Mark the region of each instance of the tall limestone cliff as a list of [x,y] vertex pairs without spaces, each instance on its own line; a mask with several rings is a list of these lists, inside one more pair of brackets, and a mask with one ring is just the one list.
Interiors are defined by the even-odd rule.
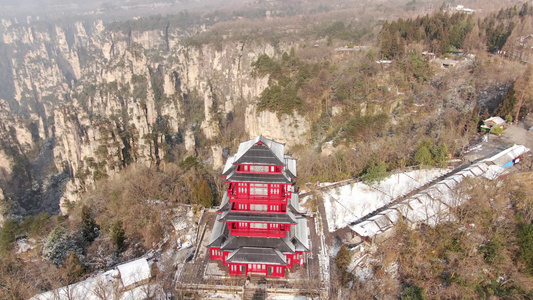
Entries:
[[18,215],[34,214],[41,211],[58,212],[60,208],[59,199],[75,201],[79,192],[92,187],[97,179],[108,177],[129,164],[153,166],[175,159],[177,155],[209,150],[214,166],[221,167],[224,130],[230,122],[238,122],[249,136],[264,134],[274,139],[295,144],[305,142],[310,122],[300,115],[278,117],[276,113],[256,110],[256,101],[261,93],[268,85],[268,77],[252,77],[251,63],[261,55],[277,56],[294,45],[273,45],[252,40],[228,40],[221,43],[205,43],[188,47],[184,41],[191,32],[203,31],[202,27],[185,29],[164,27],[153,30],[110,30],[100,21],[63,24],[34,23],[20,24],[11,20],[2,20],[0,26],[0,140],[0,187],[3,191],[3,210]]

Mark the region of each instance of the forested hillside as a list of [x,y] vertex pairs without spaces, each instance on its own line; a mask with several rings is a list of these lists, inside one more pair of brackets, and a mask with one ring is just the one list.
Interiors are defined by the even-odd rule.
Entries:
[[[221,167],[240,142],[261,134],[284,143],[298,160],[298,185],[303,188],[310,182],[331,182],[355,178],[372,180],[404,167],[446,167],[449,157],[460,159],[464,149],[477,135],[482,120],[495,114],[510,121],[522,121],[533,108],[531,49],[533,10],[527,3],[512,2],[504,8],[489,1],[469,1],[478,10],[470,15],[447,2],[360,1],[356,2],[257,1],[244,7],[213,10],[195,10],[112,22],[93,19],[25,20],[5,17],[0,27],[0,195],[3,223],[0,235],[0,298],[25,299],[33,294],[71,283],[147,252],[171,234],[177,221],[197,222],[202,209],[219,204],[222,193]],[[462,188],[473,201],[460,209],[457,220],[422,233],[402,230],[376,250],[371,279],[345,273],[348,251],[342,247],[333,274],[333,284],[356,299],[378,294],[409,299],[444,298],[531,297],[530,209],[529,172],[498,182],[468,182]],[[161,271],[157,280],[166,281],[174,270]],[[192,217],[177,214],[183,206],[191,209]],[[525,163],[523,171],[532,171]],[[21,250],[28,243],[31,249]]]

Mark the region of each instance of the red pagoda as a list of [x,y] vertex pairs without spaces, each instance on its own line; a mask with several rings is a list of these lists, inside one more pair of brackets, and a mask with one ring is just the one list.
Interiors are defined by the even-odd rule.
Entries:
[[284,154],[284,145],[260,136],[256,138],[240,144],[238,152],[227,160],[222,176],[228,185],[219,210],[208,247],[212,260],[220,260],[228,266],[231,275],[244,275],[256,274],[271,277],[283,277],[286,269],[290,269],[296,264],[303,266],[305,259],[305,253],[309,252],[307,220],[299,211],[299,200],[294,183],[296,179],[296,160]]

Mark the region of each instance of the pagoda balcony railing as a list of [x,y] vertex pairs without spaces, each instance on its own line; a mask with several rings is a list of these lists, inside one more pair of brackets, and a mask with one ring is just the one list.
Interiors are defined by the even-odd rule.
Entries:
[[282,230],[272,230],[250,229],[231,229],[231,233],[229,233],[233,236],[250,236],[271,237],[286,237],[286,232],[287,234],[288,230],[280,231]]
[[230,202],[241,201],[252,201],[262,202],[281,201],[279,202],[285,201],[291,197],[287,195],[231,195],[229,192],[228,194],[230,201]]

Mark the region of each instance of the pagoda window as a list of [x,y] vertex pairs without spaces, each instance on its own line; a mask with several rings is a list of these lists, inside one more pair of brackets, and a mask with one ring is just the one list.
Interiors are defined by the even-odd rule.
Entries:
[[245,183],[239,183],[238,193],[241,194],[247,194],[247,184]]
[[251,204],[250,205],[250,210],[253,211],[267,211],[267,205]]
[[278,229],[279,228],[279,224],[270,224],[270,228],[274,229]]
[[250,228],[257,229],[267,229],[267,224],[261,223],[251,223],[250,226]]
[[250,195],[267,195],[268,193],[268,184],[264,184],[254,183],[252,184],[250,184]]
[[248,171],[248,165],[244,165],[244,171]]
[[265,173],[269,172],[269,166],[261,166],[254,165],[250,166],[250,172],[258,172]]
[[280,185],[278,184],[272,184],[270,188],[270,194],[273,195],[279,195],[280,193]]

